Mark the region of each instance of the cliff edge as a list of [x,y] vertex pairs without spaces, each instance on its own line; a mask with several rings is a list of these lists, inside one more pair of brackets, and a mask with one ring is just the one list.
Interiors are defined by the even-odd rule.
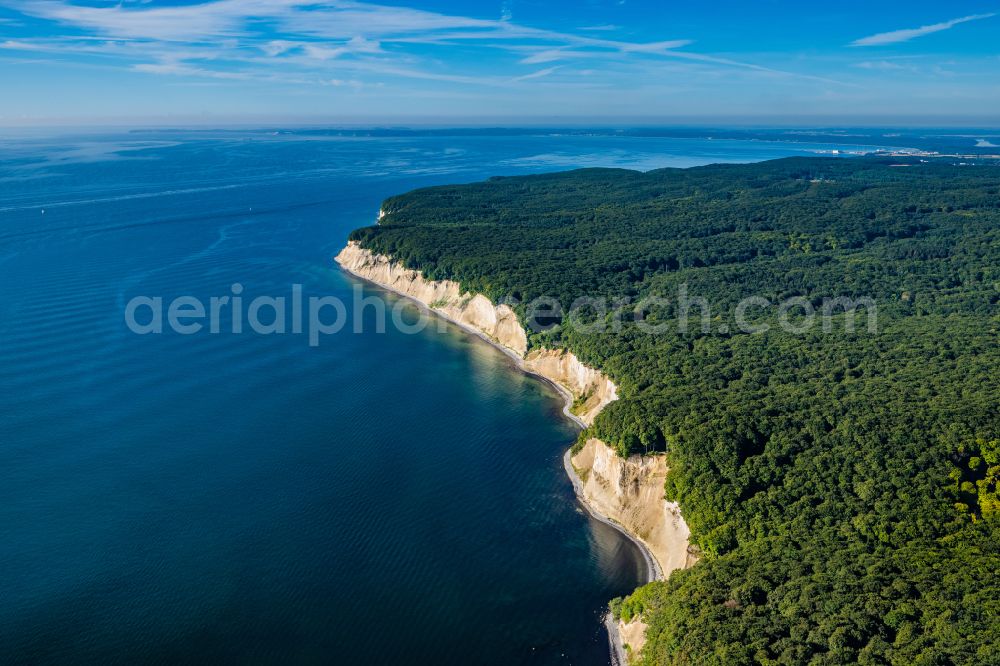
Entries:
[[[490,342],[512,356],[523,370],[544,378],[561,390],[567,398],[566,414],[584,428],[589,426],[604,407],[618,398],[616,385],[598,370],[585,365],[570,351],[554,349],[534,349],[529,352],[527,336],[514,311],[508,305],[494,305],[485,295],[464,293],[458,282],[428,280],[419,271],[406,268],[390,257],[373,253],[352,241],[336,257],[337,263],[349,273],[420,303],[432,311]],[[674,570],[692,565],[696,560],[689,551],[689,531],[676,504],[664,500],[664,486],[667,470],[665,456],[633,456],[624,460],[602,441],[591,438],[577,454],[566,457],[566,467],[579,497],[586,507],[601,520],[615,525],[640,546],[648,562],[651,579],[665,578]],[[616,654],[625,652],[620,636],[627,633],[633,654],[642,647],[644,626],[638,621],[630,626],[619,623],[608,628]]]

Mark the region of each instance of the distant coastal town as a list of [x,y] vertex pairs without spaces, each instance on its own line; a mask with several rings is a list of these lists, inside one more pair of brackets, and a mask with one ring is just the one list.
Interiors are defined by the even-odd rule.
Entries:
[[816,154],[888,157],[917,158],[952,159],[967,160],[971,162],[976,162],[984,160],[1000,160],[1000,153],[990,154],[972,154],[944,153],[936,151],[913,149],[895,149],[879,148],[875,150],[868,150],[861,148],[853,150],[839,149],[821,149],[810,151]]

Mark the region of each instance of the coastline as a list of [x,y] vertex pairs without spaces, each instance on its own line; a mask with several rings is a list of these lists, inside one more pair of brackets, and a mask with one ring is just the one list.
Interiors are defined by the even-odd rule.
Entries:
[[609,638],[611,662],[611,666],[628,666],[629,663],[627,654],[618,625],[609,609],[604,618],[604,624]]
[[564,453],[563,459],[564,469],[572,484],[580,504],[586,509],[587,513],[600,522],[612,527],[621,533],[630,541],[636,545],[645,560],[647,572],[647,578],[646,583],[658,580],[664,580],[661,567],[652,552],[646,545],[617,522],[597,511],[590,503],[586,501],[583,489],[583,483],[571,462],[572,447]]
[[[414,296],[360,274],[339,261],[335,261],[342,270],[355,278],[406,299],[442,319],[477,337],[505,354],[519,371],[542,381],[554,388],[564,400],[563,414],[582,431],[589,426],[571,411],[576,400],[571,390],[554,380],[527,367],[523,357],[474,326],[458,320],[430,306]],[[646,565],[646,580],[639,585],[665,579],[662,568],[652,551],[639,537],[608,516],[602,513],[588,501],[583,488],[583,483],[572,463],[572,446],[563,453],[563,468],[572,485],[577,502],[594,519],[613,528],[637,547]],[[602,619],[608,634],[611,662],[613,666],[628,666],[627,654],[616,622],[609,609]]]
[[430,307],[418,299],[390,286],[379,283],[359,274],[342,264],[337,263],[341,269],[354,277],[367,283],[406,299],[428,312],[460,328],[464,331],[479,338],[502,352],[513,361],[519,371],[543,381],[555,389],[564,400],[563,414],[582,430],[587,428],[587,424],[571,411],[575,400],[573,394],[565,387],[550,378],[527,367],[523,359],[516,352],[492,339],[480,330],[466,323],[459,321],[440,311]]

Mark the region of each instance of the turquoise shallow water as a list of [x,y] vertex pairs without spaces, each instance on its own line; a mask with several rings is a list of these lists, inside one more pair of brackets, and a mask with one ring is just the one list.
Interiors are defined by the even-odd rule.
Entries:
[[[518,372],[502,353],[450,326],[407,335],[393,329],[354,333],[352,325],[313,348],[302,335],[212,334],[135,336],[124,325],[123,308],[133,296],[227,295],[240,282],[247,301],[258,295],[286,296],[299,283],[307,294],[350,298],[358,282],[336,269],[331,260],[351,229],[371,222],[383,197],[419,186],[582,165],[653,167],[721,161],[745,161],[799,153],[801,147],[778,144],[600,137],[426,137],[364,139],[173,132],[49,138],[8,138],[0,141],[0,639],[1,661],[16,663],[608,663],[608,651],[600,617],[607,601],[639,584],[644,565],[632,544],[579,510],[561,466],[561,454],[576,436],[551,388]],[[418,316],[414,305],[402,305],[406,318]]]

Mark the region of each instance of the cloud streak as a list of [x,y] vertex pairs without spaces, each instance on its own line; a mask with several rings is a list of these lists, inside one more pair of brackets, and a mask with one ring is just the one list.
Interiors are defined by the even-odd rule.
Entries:
[[986,19],[996,16],[996,13],[986,13],[966,16],[938,23],[911,29],[902,29],[873,35],[856,40],[849,45],[854,47],[878,46],[906,42],[927,35],[948,30],[962,23]]
[[[78,55],[111,60],[132,71],[152,74],[238,80],[266,80],[304,82],[362,74],[467,85],[506,85],[552,74],[556,67],[519,74],[521,67],[565,61],[595,61],[590,67],[600,69],[607,60],[634,64],[649,59],[674,59],[695,67],[815,80],[820,79],[684,50],[694,42],[686,39],[641,42],[605,39],[585,28],[575,33],[542,29],[515,23],[508,14],[492,19],[452,15],[419,9],[347,0],[214,0],[197,4],[158,6],[146,2],[87,6],[64,0],[0,0],[0,4],[27,16],[65,27],[47,38],[24,38],[0,48],[48,54],[54,58]],[[478,70],[485,57],[452,59],[446,51],[455,47],[489,49],[497,56],[488,75]]]
[[553,73],[559,69],[559,66],[554,66],[514,78],[515,81],[521,81],[544,77]]

